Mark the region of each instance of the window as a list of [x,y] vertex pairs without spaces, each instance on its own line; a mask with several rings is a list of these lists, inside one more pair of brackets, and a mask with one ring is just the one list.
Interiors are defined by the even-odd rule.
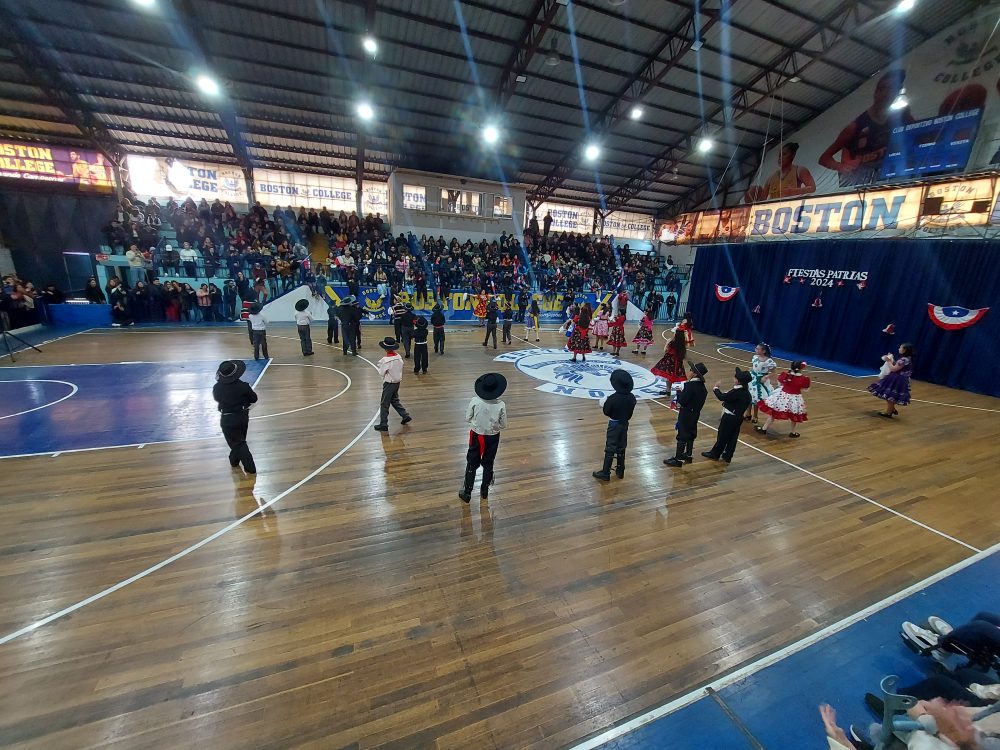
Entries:
[[403,208],[414,210],[426,210],[426,192],[424,186],[408,185],[404,184],[402,187],[403,191]]
[[441,188],[441,208],[443,212],[460,214],[481,215],[481,210],[483,199],[483,193]]
[[510,197],[505,195],[494,195],[494,205],[493,214],[494,218],[512,218],[512,201]]

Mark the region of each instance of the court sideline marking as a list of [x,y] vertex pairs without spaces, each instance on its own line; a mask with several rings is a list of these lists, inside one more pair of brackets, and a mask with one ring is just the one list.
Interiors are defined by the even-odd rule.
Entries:
[[848,616],[780,649],[764,656],[683,695],[667,703],[635,716],[618,725],[573,746],[572,750],[595,750],[607,743],[709,696],[709,690],[718,691],[781,661],[863,620],[1000,551],[1000,543],[998,543],[873,604],[854,614]]
[[71,397],[77,393],[78,387],[74,384],[66,381],[46,379],[30,379],[26,380],[11,380],[13,381],[0,380],[0,383],[36,383],[40,382],[64,384],[71,387],[70,393],[54,401],[12,414],[0,416],[0,420],[19,416],[53,406]]
[[[33,345],[40,347],[74,336],[90,332],[94,328],[89,328],[84,330],[62,336],[35,344]],[[10,352],[0,355],[0,359],[11,356]],[[22,354],[28,349],[24,349],[14,353]]]
[[[333,456],[300,480],[268,501],[260,504],[252,511],[237,519],[203,539],[134,575],[100,591],[63,609],[44,617],[0,638],[1,646],[102,599],[138,581],[187,556],[242,525],[253,517],[261,515],[269,508],[316,477],[328,468],[366,435],[380,415],[377,410],[363,429],[343,448]],[[365,362],[377,371],[377,366],[361,354],[355,356]]]

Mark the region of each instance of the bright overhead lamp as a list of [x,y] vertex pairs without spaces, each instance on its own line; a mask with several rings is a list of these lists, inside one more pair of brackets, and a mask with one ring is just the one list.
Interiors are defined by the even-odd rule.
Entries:
[[889,109],[894,110],[900,110],[905,108],[910,104],[905,94],[907,89],[902,88],[897,96],[889,106]]
[[697,145],[697,150],[701,153],[707,153],[713,149],[714,143],[712,139],[706,136],[700,139]]
[[155,4],[155,0],[133,0],[134,4],[147,8],[151,7]]
[[639,120],[643,115],[643,111],[642,107],[638,105],[634,105],[630,111],[630,118],[633,120]]
[[363,42],[363,47],[365,51],[372,55],[376,54],[378,46],[376,41],[374,37],[369,35],[364,37]]
[[357,106],[356,110],[359,117],[365,121],[371,121],[374,117],[374,110],[371,104],[367,102],[360,102]]
[[482,138],[485,143],[492,145],[498,142],[500,135],[499,129],[495,125],[489,124],[484,127],[482,133]]
[[897,12],[904,13],[911,11],[916,5],[916,0],[901,0],[896,7]]
[[195,77],[195,82],[201,92],[210,96],[217,96],[220,92],[220,87],[217,81],[212,77],[206,74],[200,74]]
[[802,81],[801,77],[797,75],[793,75],[788,79],[790,83],[798,83]]
[[584,152],[585,158],[589,161],[594,161],[600,156],[601,150],[597,144],[592,143],[587,145]]

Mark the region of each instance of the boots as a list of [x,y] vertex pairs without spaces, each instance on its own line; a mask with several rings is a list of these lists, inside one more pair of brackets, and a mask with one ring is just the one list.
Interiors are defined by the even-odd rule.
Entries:
[[614,455],[606,454],[604,460],[603,468],[599,471],[592,472],[592,477],[606,481],[610,481],[610,472]]
[[491,471],[488,472],[484,470],[483,479],[480,486],[480,494],[481,500],[486,500],[488,497],[489,487],[494,483],[494,473]]
[[466,503],[470,503],[471,499],[471,495],[476,473],[475,470],[471,471],[467,470],[465,474],[463,487],[458,494],[459,498]]
[[[686,442],[678,440],[677,442],[676,453],[674,457],[664,460],[663,464],[673,467],[681,467],[684,465],[686,457]],[[686,460],[690,463],[690,458]]]
[[616,474],[619,479],[623,479],[625,474],[625,470],[624,453],[617,454],[617,459]]

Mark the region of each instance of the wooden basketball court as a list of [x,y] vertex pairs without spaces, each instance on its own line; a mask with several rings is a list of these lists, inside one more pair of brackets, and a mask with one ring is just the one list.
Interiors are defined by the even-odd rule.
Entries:
[[[0,553],[0,746],[23,748],[248,748],[561,748],[804,636],[1000,541],[996,504],[1000,400],[918,383],[914,402],[892,421],[872,417],[881,404],[863,391],[869,380],[818,371],[806,396],[810,418],[799,441],[747,432],[731,466],[702,459],[679,471],[661,464],[674,448],[673,414],[661,401],[641,401],[630,428],[627,477],[604,484],[590,477],[601,461],[605,422],[596,401],[535,390],[540,384],[483,348],[477,330],[449,333],[445,357],[432,355],[427,376],[406,371],[400,396],[415,420],[404,428],[392,413],[388,435],[371,430],[381,384],[370,362],[325,346],[315,328],[316,357],[302,359],[293,328],[268,332],[273,363],[262,376],[249,439],[260,470],[255,483],[230,471],[222,437],[4,459]],[[133,361],[171,363],[249,356],[246,333],[238,328],[89,331],[25,353],[12,367]],[[464,467],[465,409],[476,376],[492,369],[507,375],[511,427],[503,433],[490,503],[465,505],[456,497]],[[215,436],[218,419],[176,398],[122,398],[108,381],[106,410],[125,410],[130,421],[162,419]],[[700,335],[692,358],[708,364],[710,385],[750,359]],[[374,344],[388,329],[366,327],[362,355],[373,363],[382,353]],[[715,432],[704,426],[695,450],[710,448]],[[565,339],[552,330],[539,345],[560,348]],[[623,357],[648,369],[659,355]],[[702,417],[714,426],[719,409],[710,401]],[[105,445],[128,444],[127,436],[107,435]],[[535,346],[515,339],[512,351]]]

